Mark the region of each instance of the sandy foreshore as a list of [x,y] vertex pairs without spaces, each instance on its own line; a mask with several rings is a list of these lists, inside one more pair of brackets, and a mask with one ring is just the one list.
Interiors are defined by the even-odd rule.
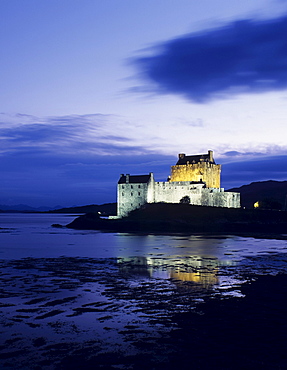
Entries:
[[264,258],[260,268],[256,269],[257,258],[250,259],[248,268],[229,267],[218,272],[228,281],[230,276],[236,277],[238,284],[225,289],[211,284],[200,285],[189,281],[181,281],[175,277],[167,280],[151,279],[143,268],[135,269],[114,259],[69,258],[65,257],[44,259],[29,258],[11,261],[1,261],[1,300],[0,313],[1,330],[0,369],[117,369],[173,369],[178,366],[199,369],[287,369],[286,349],[287,331],[286,305],[287,281],[287,255],[271,255]]

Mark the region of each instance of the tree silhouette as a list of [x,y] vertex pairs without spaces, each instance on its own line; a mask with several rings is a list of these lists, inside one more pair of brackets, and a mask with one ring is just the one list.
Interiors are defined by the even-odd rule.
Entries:
[[190,204],[190,197],[189,196],[185,196],[180,199],[180,203],[185,204]]

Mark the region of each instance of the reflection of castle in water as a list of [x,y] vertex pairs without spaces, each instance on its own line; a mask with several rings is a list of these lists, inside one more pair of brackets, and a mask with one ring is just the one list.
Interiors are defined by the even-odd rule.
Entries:
[[200,271],[195,273],[193,272],[189,272],[171,271],[170,273],[170,277],[178,282],[182,283],[183,282],[192,282],[197,285],[204,289],[209,289],[213,287],[214,285],[218,285],[219,284],[219,280],[217,276],[216,271],[212,271],[204,272]]
[[170,279],[178,286],[186,285],[186,287],[191,288],[210,289],[215,285],[219,284],[219,280],[217,274],[220,263],[218,259],[213,257],[189,256],[188,257],[162,258],[141,257],[119,258],[118,260],[120,271],[125,274],[140,277],[155,278]]

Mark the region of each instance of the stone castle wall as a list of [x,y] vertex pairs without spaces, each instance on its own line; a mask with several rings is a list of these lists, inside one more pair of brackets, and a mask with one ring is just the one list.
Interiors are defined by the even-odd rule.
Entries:
[[195,185],[190,182],[155,182],[154,187],[154,202],[180,203],[180,200],[185,196],[189,196],[192,204],[200,204],[200,198],[202,190],[204,183]]
[[132,184],[127,183],[123,184],[118,184],[117,195],[117,215],[121,217],[127,215],[131,211],[140,207],[148,202],[148,195],[149,191],[148,190],[149,184],[145,183],[134,183]]
[[153,177],[149,183],[145,183],[131,184],[127,183],[123,184],[118,184],[118,217],[127,216],[129,212],[142,206],[147,203],[157,203],[161,202],[172,203],[179,203],[182,198],[186,196],[190,197],[190,204],[216,207],[239,208],[240,206],[240,193],[224,192],[224,189],[216,188],[205,188],[203,184],[196,184],[187,181],[177,182],[154,182]]
[[171,182],[186,181],[204,182],[208,188],[220,188],[220,180],[221,166],[213,163],[207,162],[201,162],[197,163],[189,163],[185,165],[179,165],[171,166]]

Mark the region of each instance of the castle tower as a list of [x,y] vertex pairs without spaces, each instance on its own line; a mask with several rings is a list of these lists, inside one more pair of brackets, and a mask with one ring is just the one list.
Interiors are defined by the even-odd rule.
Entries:
[[186,181],[199,182],[204,182],[207,188],[220,188],[220,181],[221,165],[216,164],[213,157],[213,151],[209,150],[207,154],[204,154],[187,156],[183,153],[180,153],[176,165],[171,167],[171,175],[170,182]]

